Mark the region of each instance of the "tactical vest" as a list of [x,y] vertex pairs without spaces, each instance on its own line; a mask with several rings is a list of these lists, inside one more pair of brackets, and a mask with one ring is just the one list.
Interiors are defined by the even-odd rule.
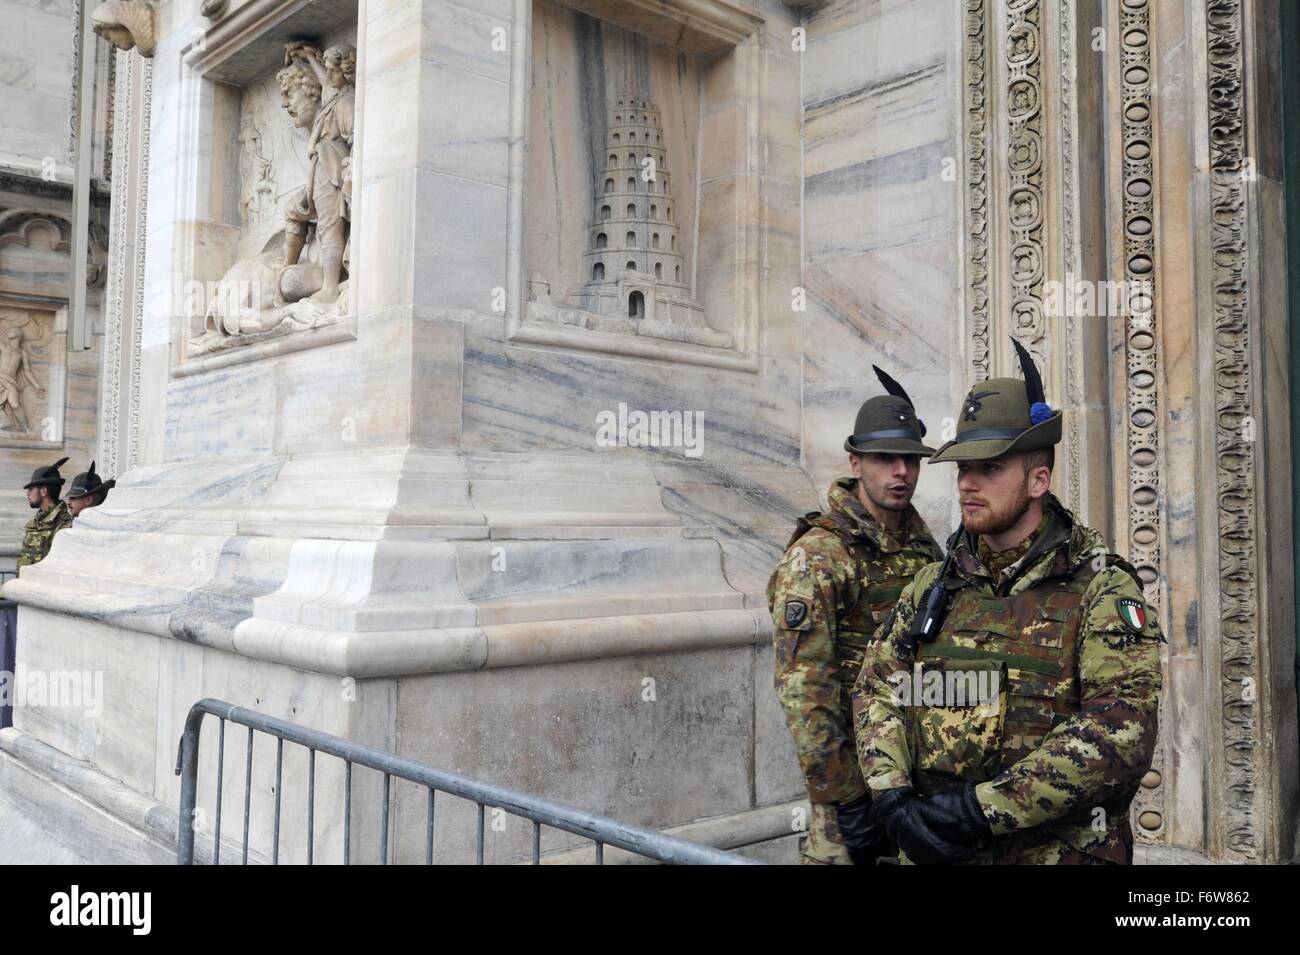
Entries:
[[60,530],[72,525],[73,519],[65,501],[60,501],[47,512],[31,519],[25,527],[24,538],[21,550],[15,564],[19,568],[43,561],[51,549],[53,536]]
[[835,534],[856,563],[856,577],[859,582],[858,599],[852,607],[836,607],[836,647],[841,666],[840,673],[847,694],[853,688],[865,649],[879,626],[893,609],[905,587],[922,568],[933,561],[934,557],[912,546],[887,554],[881,553],[870,540],[854,533],[854,529],[847,519],[834,513],[812,512],[799,519],[794,533],[787,545],[787,550],[815,526]]
[[[1048,731],[1080,710],[1078,655],[1083,597],[1097,572],[1089,562],[1067,573],[1065,553],[1058,551],[1051,575],[1022,593],[1003,597],[989,595],[958,577],[947,616],[935,641],[918,645],[917,666],[909,676],[913,695],[906,707],[916,787],[927,795],[971,782],[987,781],[1037,748]],[[935,688],[942,678],[942,705],[929,705],[925,687]],[[1112,555],[1107,564],[1123,562]]]

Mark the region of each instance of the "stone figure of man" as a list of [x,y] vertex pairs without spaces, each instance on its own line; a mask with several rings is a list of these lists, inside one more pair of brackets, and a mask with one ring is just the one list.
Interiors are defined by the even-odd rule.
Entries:
[[[354,138],[355,78],[355,49],[348,45],[338,45],[321,52],[304,43],[291,43],[286,48],[286,63],[302,65],[310,70],[322,89],[320,105],[314,114],[308,148],[309,168],[307,181],[300,193],[290,201],[286,210],[286,266],[297,265],[306,240],[308,224],[314,222],[321,255],[322,279],[320,297],[327,300],[337,296],[346,258],[350,220],[351,154]],[[289,110],[297,123],[301,118]]]
[[26,432],[30,430],[22,402],[22,396],[27,387],[33,387],[42,398],[45,393],[32,368],[28,343],[21,329],[8,325],[0,326],[0,408],[7,417],[10,427],[20,432]]

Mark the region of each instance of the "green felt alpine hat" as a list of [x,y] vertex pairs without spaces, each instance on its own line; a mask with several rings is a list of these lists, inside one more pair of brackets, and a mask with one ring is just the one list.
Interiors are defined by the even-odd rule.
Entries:
[[53,465],[36,468],[33,473],[30,481],[22,488],[26,490],[38,486],[61,487],[67,480],[60,475],[59,468],[69,460],[65,457],[56,461]]
[[872,398],[863,403],[857,414],[853,433],[845,441],[845,450],[854,454],[876,453],[914,454],[924,456],[932,455],[935,451],[921,442],[926,432],[925,424],[917,417],[910,398],[900,384],[878,367],[873,365],[873,370],[889,394]]
[[69,500],[76,499],[101,492],[105,494],[115,486],[115,480],[103,481],[95,472],[95,462],[92,461],[89,470],[75,476],[67,496]]
[[936,452],[930,462],[988,460],[1008,454],[1055,446],[1062,438],[1062,411],[1050,409],[1045,401],[1039,373],[1027,351],[1017,342],[1012,340],[1026,378],[999,378],[978,382],[968,393],[959,412],[956,436]]

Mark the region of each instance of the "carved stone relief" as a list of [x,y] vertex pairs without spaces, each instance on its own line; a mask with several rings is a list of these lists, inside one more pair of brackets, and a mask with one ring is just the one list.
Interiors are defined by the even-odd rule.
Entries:
[[241,116],[240,145],[241,198],[240,202],[241,224],[245,229],[256,228],[275,214],[277,188],[274,173],[274,140],[264,134],[265,125],[257,120],[251,109]]
[[110,243],[105,300],[105,326],[98,459],[108,474],[123,471],[138,463],[143,315],[153,65],[151,60],[134,58],[122,51],[116,58],[119,80],[115,93],[113,137],[118,145],[114,155],[114,181],[116,185],[109,226]]
[[188,355],[195,356],[339,322],[346,312],[351,210],[351,156],[354,139],[355,48],[345,43],[324,50],[297,40],[285,45],[284,68],[244,90],[240,117],[241,231],[237,261],[227,270],[206,302],[203,333],[189,343]]
[[[1075,10],[1073,0],[1062,0],[1055,8],[1059,26],[1058,35],[1058,153],[1060,164],[1060,241],[1062,268],[1066,276],[1084,274],[1076,212],[1078,203],[1076,125],[1078,121],[1076,70],[1074,51],[1076,40]],[[1059,342],[1067,408],[1081,410],[1086,406],[1085,383],[1086,370],[1080,356],[1081,331],[1078,318],[1066,317]],[[1073,413],[1067,416],[1065,430],[1063,498],[1082,513],[1084,501],[1082,413]]]
[[[645,99],[627,91],[618,94],[610,116],[606,143],[607,163],[599,169],[584,258],[584,280],[571,290],[569,298],[574,308],[535,308],[536,319],[608,331],[721,347],[732,347],[733,335],[712,329],[705,323],[703,308],[692,299],[681,246],[659,110]],[[536,286],[546,280],[534,277],[529,300],[542,304]]]
[[1210,190],[1210,245],[1214,383],[1214,448],[1218,526],[1219,642],[1221,657],[1205,666],[1218,665],[1221,713],[1223,788],[1223,850],[1231,861],[1253,861],[1261,859],[1261,825],[1255,817],[1260,779],[1260,711],[1256,688],[1262,686],[1259,657],[1258,548],[1255,529],[1256,503],[1255,452],[1244,425],[1255,413],[1252,391],[1249,255],[1247,248],[1245,160],[1246,152],[1242,7],[1240,0],[1206,0]]
[[[37,437],[41,436],[49,376],[48,347],[53,335],[53,321],[49,313],[0,306],[0,432],[6,437]],[[52,440],[52,435],[47,433],[44,440]]]
[[145,57],[152,57],[157,40],[157,6],[150,0],[104,0],[91,13],[91,22],[93,31],[123,51],[135,50]]
[[63,436],[63,403],[64,361],[63,335],[55,312],[46,308],[31,308],[15,302],[0,302],[0,445],[7,447],[58,446]]
[[1010,333],[1026,347],[1040,368],[1049,367],[1048,341],[1043,310],[1043,283],[1045,267],[1044,236],[1044,155],[1042,93],[1042,56],[1043,36],[1040,23],[1042,14],[1039,0],[1007,0],[1006,69],[1005,105],[1008,128],[1009,193],[1006,206],[1010,240],[1009,294]]
[[0,248],[10,245],[20,245],[24,247],[42,246],[56,252],[68,252],[71,247],[71,227],[66,218],[46,212],[18,208],[14,209],[0,209]]
[[[692,28],[713,30],[718,47],[711,56],[699,56],[683,33],[664,36],[665,19],[605,3],[596,19],[571,0],[536,0],[528,33],[533,75],[531,94],[511,113],[511,131],[532,144],[508,187],[510,195],[506,334],[514,342],[756,372],[764,311],[760,306],[763,254],[756,248],[757,224],[770,212],[762,197],[769,184],[758,171],[765,168],[763,75],[767,65],[758,42],[762,20],[725,3],[691,0]],[[540,66],[563,61],[575,67],[561,71]],[[653,163],[656,179],[642,179],[647,161]],[[636,103],[635,122],[627,123],[627,103]],[[703,10],[721,17],[715,22],[696,19]],[[674,1],[662,13],[688,6]]]
[[[5,256],[5,250],[16,250],[21,254],[49,252],[65,254],[71,250],[72,223],[63,215],[48,209],[6,208],[0,205],[0,257]],[[24,269],[13,262],[0,259],[0,274],[10,291],[59,298],[66,296],[67,291],[58,273],[50,270],[50,263],[38,264],[33,261]],[[101,205],[93,205],[89,210],[88,227],[90,240],[87,244],[87,287],[102,287],[105,278],[108,237],[106,224],[107,210]],[[24,271],[27,278],[19,277]]]
[[[1122,142],[1123,275],[1128,288],[1142,288],[1125,315],[1124,350],[1126,374],[1126,458],[1129,508],[1127,554],[1142,580],[1145,599],[1159,617],[1161,609],[1161,530],[1158,338],[1154,295],[1155,217],[1150,9],[1148,0],[1125,0],[1120,8],[1119,78]],[[1159,746],[1134,802],[1135,835],[1142,841],[1162,841],[1164,833],[1164,746]]]
[[[963,251],[966,370],[970,384],[1014,369],[998,367],[997,355],[1010,356],[1005,340],[1010,335],[1027,348],[1044,375],[1049,394],[1073,410],[1085,406],[1070,370],[1075,319],[1047,315],[1047,279],[1066,280],[1079,261],[1075,215],[1077,170],[1073,155],[1075,82],[1072,54],[1076,28],[1072,0],[964,0],[962,37],[963,209]],[[1081,477],[1079,415],[1069,415],[1069,443],[1063,448],[1057,488],[1064,501],[1077,507]],[[1057,104],[1049,127],[1043,97],[1054,96]],[[1050,161],[1058,164],[1048,185]]]
[[992,377],[989,352],[990,323],[988,206],[989,202],[989,174],[986,138],[988,130],[988,102],[986,93],[988,53],[986,0],[966,0],[964,14],[963,90],[964,94],[966,224],[965,277],[969,376],[972,382]]

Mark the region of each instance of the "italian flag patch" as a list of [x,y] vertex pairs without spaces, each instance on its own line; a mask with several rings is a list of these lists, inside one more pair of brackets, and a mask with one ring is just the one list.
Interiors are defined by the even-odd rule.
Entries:
[[1146,609],[1143,602],[1130,598],[1123,598],[1118,601],[1119,613],[1124,622],[1130,629],[1139,632],[1144,629],[1146,622]]

